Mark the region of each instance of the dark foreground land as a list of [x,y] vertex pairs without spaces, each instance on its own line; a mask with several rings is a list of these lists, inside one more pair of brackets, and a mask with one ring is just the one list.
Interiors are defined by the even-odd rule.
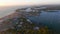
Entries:
[[[45,10],[56,10],[58,8],[56,7],[56,9],[54,7],[53,8],[50,7],[49,9],[46,8],[46,9],[43,9],[45,12],[41,11],[41,9],[38,9],[36,10],[36,9],[34,9],[30,12],[27,10],[28,12],[26,13],[26,12],[24,12],[24,11],[27,8],[23,9],[23,11],[19,11],[22,10],[22,9],[18,9],[18,10],[16,10],[16,13],[17,13],[16,15],[18,16],[12,16],[13,18],[11,18],[11,16],[2,22],[2,23],[7,23],[6,26],[8,26],[9,28],[6,30],[5,31],[1,31],[0,34],[60,34],[60,31],[57,31],[59,28],[57,27],[57,30],[54,30],[54,28],[51,28],[56,26],[56,23],[60,23],[57,21],[57,19],[55,19],[56,23],[53,22],[53,26],[52,26],[52,24],[51,24],[52,22],[50,21],[50,19],[54,19],[49,17],[50,17],[53,17],[56,18],[54,14],[56,14],[56,16],[58,16],[59,19],[59,15],[58,14],[60,13],[58,12],[58,14],[57,14],[57,12],[53,12],[53,13],[52,12],[49,12]],[[34,17],[37,17],[37,18],[34,18],[36,21],[33,20],[33,18],[30,17],[32,20],[31,20],[26,17],[27,16],[29,17],[29,16],[32,16],[33,17],[34,16]],[[45,23],[49,22],[47,26]],[[40,18],[40,16],[44,16],[42,18]],[[42,21],[44,21],[44,23]],[[39,24],[37,24],[39,22]],[[10,28],[9,26],[11,26]],[[41,20],[38,20],[41,19]],[[54,21],[54,20],[51,20]],[[39,18],[37,19],[37,18]],[[47,18],[45,19],[45,18]],[[9,24],[7,25],[7,24]],[[8,26],[8,25],[10,25]],[[29,9],[30,10],[30,9]],[[58,9],[59,10],[59,9]],[[22,14],[21,13],[22,13]],[[37,16],[38,16],[38,17]],[[49,16],[50,16],[50,17]],[[44,18],[44,19],[43,18]],[[50,18],[50,19],[49,18]],[[32,20],[33,20],[33,21]],[[48,20],[49,20],[49,21]],[[40,21],[41,21],[41,22]],[[57,25],[58,25],[58,24]],[[60,26],[60,25],[59,26]],[[49,27],[50,26],[50,27]]]
[[[13,18],[12,21],[13,25],[14,23],[13,27],[5,31],[0,32],[0,34],[51,34],[55,33],[53,30],[48,28],[49,27],[42,24],[41,25],[37,25],[33,23],[28,19],[21,17],[16,19],[14,19],[18,21],[13,21]],[[11,20],[10,18],[8,22],[7,20],[8,23],[10,21],[11,23],[10,19]]]

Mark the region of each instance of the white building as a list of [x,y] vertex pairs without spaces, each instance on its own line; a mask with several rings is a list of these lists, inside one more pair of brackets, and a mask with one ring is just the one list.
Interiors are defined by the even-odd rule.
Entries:
[[34,26],[34,30],[39,30],[39,27],[36,26],[35,28]]
[[27,12],[31,12],[33,10],[31,8],[27,8],[25,11]]

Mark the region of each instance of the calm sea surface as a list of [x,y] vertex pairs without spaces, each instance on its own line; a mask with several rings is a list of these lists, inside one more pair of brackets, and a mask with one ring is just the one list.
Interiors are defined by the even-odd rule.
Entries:
[[40,16],[27,16],[31,21],[37,23],[37,24],[41,23],[46,25],[49,26],[49,27],[54,29],[55,30],[60,31],[60,10],[56,11],[48,11],[50,12],[44,11],[40,11],[42,12],[38,15]]

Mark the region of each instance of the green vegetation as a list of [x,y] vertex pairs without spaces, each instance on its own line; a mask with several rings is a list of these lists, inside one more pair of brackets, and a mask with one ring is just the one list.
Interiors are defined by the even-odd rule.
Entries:
[[[53,34],[49,31],[51,31],[50,28],[49,30],[47,26],[42,27],[44,26],[39,27],[37,26],[28,19],[21,17],[20,18],[19,17],[17,21],[19,22],[16,22],[15,27],[14,25],[12,29],[9,29],[3,32],[5,34],[9,34],[7,33],[12,34]],[[9,20],[8,19],[8,21],[9,21]],[[15,22],[14,21],[14,23],[15,23]],[[2,33],[2,32],[1,31],[1,33]]]

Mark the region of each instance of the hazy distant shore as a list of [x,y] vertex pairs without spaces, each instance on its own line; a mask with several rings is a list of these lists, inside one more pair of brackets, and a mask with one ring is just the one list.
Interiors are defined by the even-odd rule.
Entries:
[[38,5],[36,6],[26,6],[20,7],[22,6],[17,6],[5,7],[1,7],[0,10],[0,18],[1,18],[10,14],[14,13],[16,9],[24,8],[33,7],[37,7],[41,8],[42,7],[46,7],[46,9],[40,9],[43,10],[60,10],[60,5],[40,5],[42,6]]

